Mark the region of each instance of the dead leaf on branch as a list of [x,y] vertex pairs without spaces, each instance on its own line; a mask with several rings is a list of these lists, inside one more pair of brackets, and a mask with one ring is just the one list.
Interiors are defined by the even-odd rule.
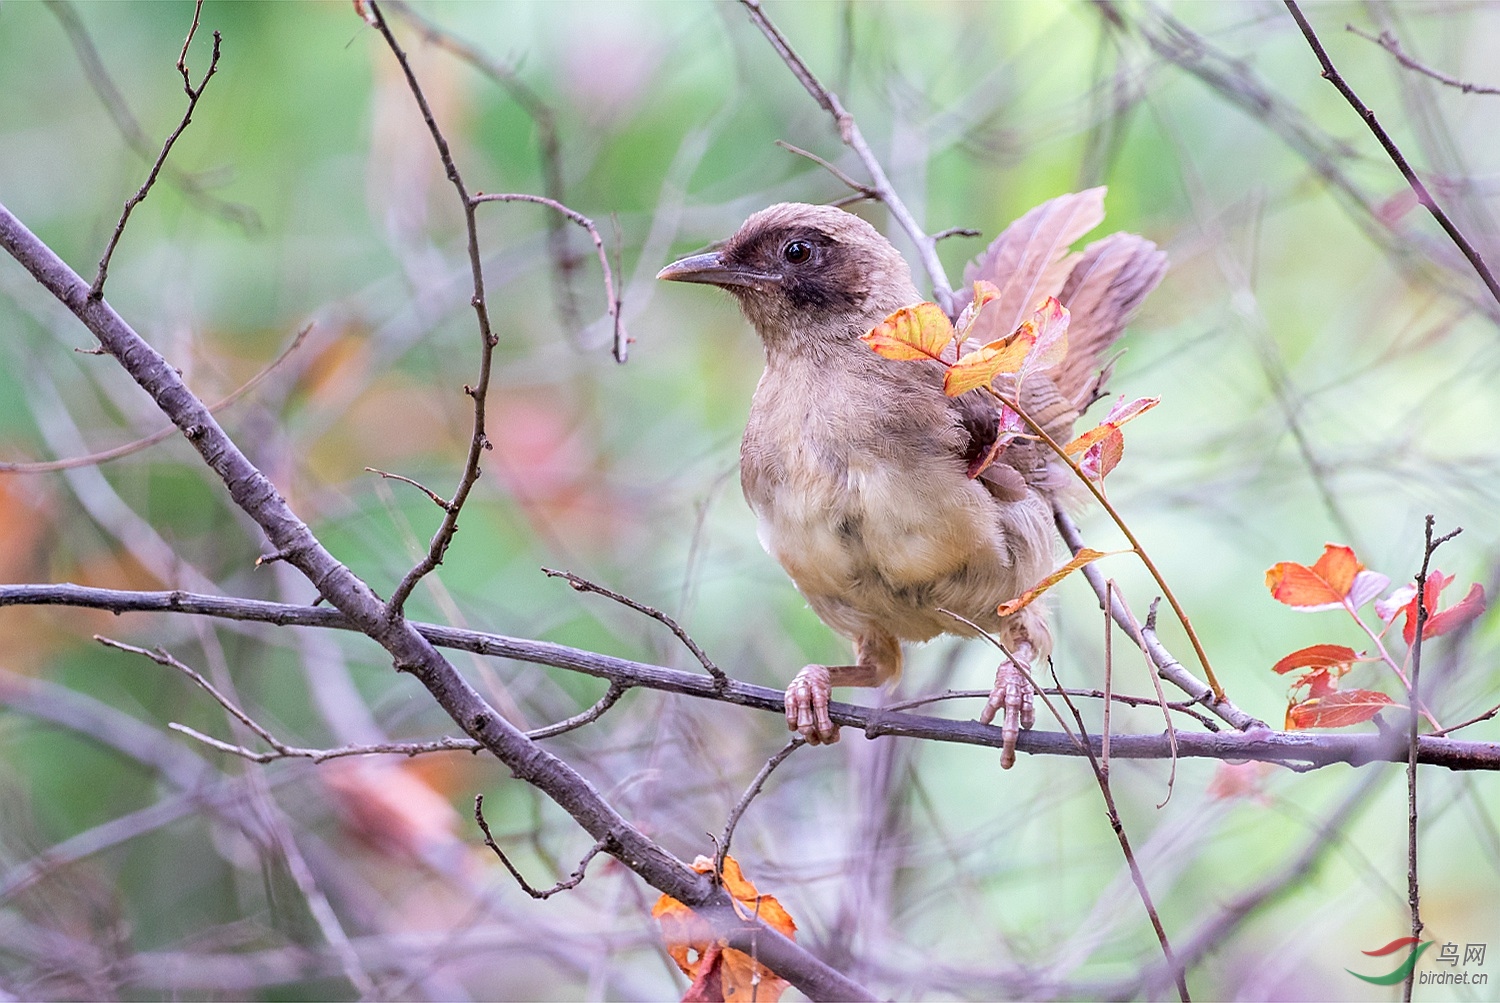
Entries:
[[[715,1003],[776,1003],[789,984],[747,954],[728,947],[726,941],[716,936],[710,924],[677,899],[662,895],[651,911],[660,924],[669,954],[692,982],[683,999],[684,1003],[711,1001]],[[795,939],[796,924],[774,896],[762,895],[744,876],[735,858],[725,855],[721,880],[742,919],[757,919],[791,939]],[[712,873],[713,859],[699,855],[691,866],[700,873]]]

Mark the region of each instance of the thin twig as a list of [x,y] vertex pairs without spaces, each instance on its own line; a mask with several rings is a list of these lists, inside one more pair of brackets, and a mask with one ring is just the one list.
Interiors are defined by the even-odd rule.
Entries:
[[837,96],[822,85],[776,26],[763,11],[759,0],[740,0],[751,20],[766,38],[783,62],[818,104],[832,116],[842,142],[853,150],[870,174],[874,191],[913,243],[932,284],[935,300],[950,317],[953,313],[953,295],[951,286],[936,251],[936,241],[924,231],[893,187],[881,164],[862,135],[853,116],[845,110]]
[[367,472],[374,473],[385,479],[395,480],[413,486],[426,495],[441,509],[446,512],[451,511],[451,503],[421,483],[409,477],[393,473],[377,468],[367,466],[363,469]]
[[1322,66],[1322,76],[1334,85],[1369,128],[1413,190],[1419,202],[1425,207],[1467,259],[1496,301],[1500,303],[1500,285],[1480,254],[1439,206],[1392,139],[1379,124],[1373,111],[1368,108],[1339,73],[1312,27],[1294,0],[1285,0],[1286,6]]
[[[562,203],[566,199],[561,152],[555,115],[551,107],[523,80],[515,69],[490,57],[466,41],[440,27],[402,0],[387,0],[388,5],[401,16],[428,42],[446,50],[486,75],[509,94],[536,126],[544,192],[550,198]],[[577,291],[572,283],[582,260],[570,245],[566,221],[560,215],[548,216],[549,250],[552,258],[555,296],[558,312],[565,330],[575,332],[581,328]]]
[[1500,87],[1481,85],[1462,80],[1427,66],[1405,53],[1395,36],[1388,31],[1383,31],[1377,36],[1368,33],[1350,24],[1346,24],[1346,30],[1380,46],[1388,52],[1403,66],[1426,76],[1446,86],[1455,88],[1466,94],[1500,95]]
[[613,707],[629,688],[625,683],[612,680],[604,695],[589,708],[575,715],[551,725],[526,732],[526,736],[534,741],[555,737],[583,726],[596,720]]
[[504,193],[494,194],[476,193],[469,201],[471,205],[489,202],[527,202],[544,206],[586,230],[594,243],[602,271],[607,311],[613,326],[613,354],[616,361],[622,363],[627,362],[629,338],[624,325],[621,296],[616,291],[613,274],[601,235],[591,219],[552,198],[524,193]]
[[482,261],[479,246],[476,207],[463,181],[448,144],[404,51],[395,38],[374,0],[366,5],[371,18],[397,60],[438,152],[447,177],[457,192],[464,214],[467,246],[472,282],[471,305],[475,312],[480,340],[480,369],[476,385],[466,389],[473,402],[472,434],[463,468],[440,525],[430,541],[427,553],[400,581],[386,604],[387,616],[394,618],[402,613],[405,603],[420,580],[440,565],[457,530],[459,514],[480,474],[480,459],[491,446],[486,430],[486,408],[493,364],[493,353],[498,340],[492,329],[488,311]]
[[[96,465],[123,457],[160,443],[180,433],[178,428],[170,425],[157,433],[102,451],[58,460],[42,461],[0,462],[0,473],[44,473]],[[310,322],[300,330],[285,349],[262,369],[230,394],[208,408],[211,413],[217,413],[233,405],[272,374],[303,342],[314,325]],[[92,349],[88,354],[107,354],[101,349]]]
[[[1269,729],[1267,724],[1242,710],[1226,697],[1216,696],[1211,687],[1190,674],[1156,637],[1154,618],[1150,617],[1138,635],[1117,596],[1112,603],[1107,596],[1105,580],[1101,571],[1094,564],[1086,564],[1080,570],[1097,596],[1102,608],[1107,608],[1115,622],[1137,643],[1144,643],[1159,673],[1206,708],[1211,713],[1240,731]],[[1075,556],[1084,546],[1081,532],[1071,516],[1059,506],[1053,505],[1054,522],[1062,539]]]
[[[1150,653],[1145,644],[1144,634],[1129,607],[1122,598],[1120,602],[1123,610],[1137,629],[1138,647],[1144,658],[1148,675],[1154,688],[1159,706],[1163,714],[1165,729],[1173,753],[1167,786],[1167,794],[1165,799],[1155,806],[1159,809],[1163,808],[1171,798],[1174,789],[1177,764],[1177,739],[1175,727],[1170,715],[1164,693]],[[1148,615],[1154,620],[1160,598],[1153,599]]]
[[[1435,539],[1433,533],[1435,518],[1429,513],[1424,520],[1424,553],[1421,567],[1416,577],[1416,613],[1411,651],[1411,664],[1409,689],[1407,786],[1408,790],[1408,903],[1410,911],[1412,937],[1419,939],[1424,926],[1420,914],[1420,894],[1418,856],[1419,809],[1418,804],[1418,766],[1419,694],[1421,659],[1424,630],[1432,611],[1427,608],[1425,594],[1431,559],[1436,549],[1459,533],[1458,529]],[[1415,968],[1407,974],[1403,987],[1404,1000],[1410,1003],[1415,980]]]
[[[73,4],[62,0],[47,0],[46,5],[59,22],[73,47],[85,76],[128,146],[147,163],[151,163],[157,153],[107,70],[101,57]],[[261,232],[262,221],[251,206],[222,199],[212,194],[198,175],[191,174],[166,162],[162,170],[164,180],[173,185],[190,201],[240,227],[249,235]]]
[[822,157],[782,140],[778,139],[775,144],[791,153],[805,158],[821,166],[842,183],[866,199],[879,199],[880,195],[877,190],[858,181],[831,162]]
[[576,591],[598,594],[654,619],[666,626],[689,650],[713,679],[717,689],[722,690],[728,683],[728,676],[709,657],[706,653],[674,619],[662,611],[569,572],[545,568],[541,569],[545,575],[564,579]]
[[760,792],[772,772],[793,753],[806,744],[806,740],[799,735],[790,739],[787,744],[765,763],[729,814],[723,833],[718,842],[718,846],[715,856],[714,873],[721,876],[724,862],[737,827],[744,813],[754,799]]
[[[1189,1003],[1190,999],[1184,971],[1178,963],[1123,826],[1113,797],[1108,771],[1093,751],[1092,744],[1086,741],[1087,755],[1105,804],[1107,817],[1120,845],[1130,873],[1157,938],[1167,964],[1173,973],[1179,996],[1183,1003]],[[1070,699],[1064,694],[1063,699],[1071,712],[1082,735],[1087,739],[1087,732],[1082,716]]]
[[982,231],[969,227],[955,226],[936,232],[931,236],[935,243],[956,236],[975,238],[982,236]]
[[1461,723],[1428,733],[1433,737],[1441,737],[1471,726],[1491,719],[1500,714],[1500,705],[1497,705],[1478,715]]
[[595,842],[582,858],[576,870],[566,879],[547,889],[539,890],[529,884],[496,843],[483,813],[483,794],[475,796],[474,816],[484,836],[484,842],[496,855],[525,892],[533,899],[544,900],[560,892],[576,887],[584,878],[588,864],[599,852],[608,850],[614,842],[613,834],[609,833]]
[[176,66],[183,79],[188,104],[180,123],[164,142],[144,182],[133,196],[127,200],[112,235],[100,260],[95,278],[89,289],[88,298],[93,301],[101,299],[110,261],[134,209],[146,198],[161,172],[172,147],[191,122],[191,116],[208,82],[217,70],[220,56],[221,36],[217,29],[213,33],[213,45],[210,66],[195,89],[186,66],[187,52],[198,28],[203,0],[197,0],[191,25],[184,42]]

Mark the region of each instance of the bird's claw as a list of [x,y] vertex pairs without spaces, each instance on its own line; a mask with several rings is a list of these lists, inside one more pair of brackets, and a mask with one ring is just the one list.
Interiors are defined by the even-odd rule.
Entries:
[[829,667],[810,663],[796,675],[785,692],[785,709],[788,729],[797,732],[811,745],[832,744],[839,740],[839,728],[830,718],[829,707],[832,685]]
[[981,723],[990,724],[1003,709],[1001,767],[1006,770],[1014,766],[1016,742],[1020,731],[1031,728],[1036,720],[1033,698],[1033,687],[1023,669],[1015,662],[1007,660],[997,668],[994,687],[979,717]]

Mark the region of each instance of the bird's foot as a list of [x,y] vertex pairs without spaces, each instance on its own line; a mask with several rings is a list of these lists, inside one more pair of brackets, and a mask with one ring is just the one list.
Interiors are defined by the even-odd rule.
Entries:
[[1008,659],[997,668],[994,687],[979,717],[981,723],[990,724],[999,712],[1003,711],[1001,765],[1003,769],[1010,769],[1015,763],[1015,747],[1020,730],[1032,728],[1035,720],[1035,712],[1033,699],[1034,689],[1023,667],[1017,662]]
[[833,682],[829,666],[808,664],[796,675],[785,691],[785,709],[788,729],[797,732],[811,745],[832,744],[839,740],[839,727],[831,721],[828,710]]

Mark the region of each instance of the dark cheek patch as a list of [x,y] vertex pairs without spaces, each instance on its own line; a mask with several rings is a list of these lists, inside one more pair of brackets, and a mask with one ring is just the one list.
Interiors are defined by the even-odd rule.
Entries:
[[852,288],[853,276],[844,274],[845,269],[799,269],[792,267],[783,286],[789,303],[797,310],[841,311],[857,307],[861,299]]

